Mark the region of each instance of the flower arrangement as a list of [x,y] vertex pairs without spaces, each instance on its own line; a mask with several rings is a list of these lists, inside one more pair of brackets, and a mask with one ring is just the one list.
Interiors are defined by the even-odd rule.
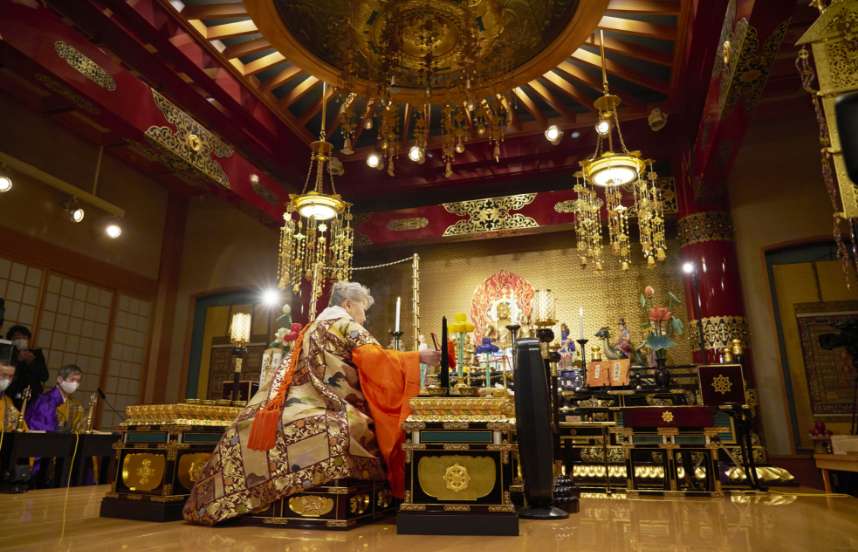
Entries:
[[673,293],[668,291],[666,305],[657,304],[655,298],[655,289],[651,286],[647,286],[640,297],[640,304],[647,318],[647,322],[643,324],[642,328],[646,333],[645,345],[654,353],[657,359],[665,359],[668,349],[676,345],[674,338],[684,334],[684,326],[682,320],[675,316],[672,311],[676,306],[681,305],[681,301]]
[[274,339],[269,345],[269,347],[282,349],[286,352],[291,349],[293,343],[297,338],[302,328],[301,324],[296,322],[292,322],[290,305],[287,303],[282,308],[281,313],[274,322],[279,326],[274,335]]

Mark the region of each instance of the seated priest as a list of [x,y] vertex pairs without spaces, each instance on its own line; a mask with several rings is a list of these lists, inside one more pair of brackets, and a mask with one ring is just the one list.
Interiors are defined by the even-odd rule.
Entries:
[[52,389],[42,394],[26,409],[25,420],[30,430],[82,432],[85,428],[84,406],[72,397],[79,385],[82,377],[82,370],[76,365],[70,364],[60,367],[57,378],[57,385]]
[[15,371],[15,366],[7,359],[0,358],[0,426],[4,432],[13,431],[16,429],[20,413],[6,392],[14,377]]
[[273,501],[339,479],[388,480],[395,496],[402,497],[404,484],[404,462],[402,422],[409,413],[408,400],[419,392],[419,363],[436,366],[441,356],[437,351],[399,352],[382,348],[363,326],[366,311],[374,302],[367,288],[356,282],[338,282],[332,286],[330,305],[298,334],[293,350],[278,370],[274,370],[232,425],[225,432],[184,506],[184,519],[197,523],[215,524],[251,511],[263,509]]

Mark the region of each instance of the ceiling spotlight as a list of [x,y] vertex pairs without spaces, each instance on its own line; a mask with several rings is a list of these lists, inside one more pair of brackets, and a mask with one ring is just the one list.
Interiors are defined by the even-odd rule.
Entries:
[[116,239],[120,237],[122,233],[122,227],[117,223],[113,222],[108,224],[105,228],[105,234],[111,239]]
[[279,290],[275,288],[268,288],[263,291],[261,295],[261,300],[264,305],[268,307],[275,307],[280,305],[281,299],[281,295]]
[[605,119],[601,119],[595,126],[596,132],[601,136],[606,136],[610,131],[610,122]]
[[577,131],[573,131],[570,135],[573,139],[578,139],[581,135],[581,133],[580,132],[576,130]]
[[85,217],[85,211],[82,207],[75,205],[71,205],[67,210],[68,215],[71,221],[75,223],[79,223],[83,221]]
[[544,135],[547,140],[553,145],[557,145],[562,139],[563,133],[557,125],[552,124],[545,130]]
[[465,152],[465,146],[464,144],[461,140],[456,143],[455,148],[455,152],[460,154]]
[[258,184],[260,181],[259,175],[255,173],[253,173],[249,175],[249,179],[252,185],[253,184]]
[[380,155],[376,152],[372,151],[367,157],[366,159],[366,163],[370,168],[379,169],[382,161]]
[[4,193],[8,192],[13,189],[13,184],[12,180],[9,176],[4,174],[0,174],[0,193]]
[[408,156],[411,161],[416,163],[421,164],[425,161],[425,152],[423,148],[417,145],[414,145],[409,149]]
[[693,263],[689,261],[690,262],[687,262],[683,263],[682,268],[683,273],[689,275],[695,272],[695,267]]

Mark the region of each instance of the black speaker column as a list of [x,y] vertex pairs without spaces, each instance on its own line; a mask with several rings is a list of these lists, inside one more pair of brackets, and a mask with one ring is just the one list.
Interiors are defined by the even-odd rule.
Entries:
[[520,462],[524,483],[525,505],[519,512],[519,517],[533,519],[559,519],[569,517],[567,512],[553,505],[553,461],[554,457],[550,407],[551,402],[544,361],[541,354],[539,342],[534,339],[519,339],[516,345],[515,398],[516,412],[516,424]]

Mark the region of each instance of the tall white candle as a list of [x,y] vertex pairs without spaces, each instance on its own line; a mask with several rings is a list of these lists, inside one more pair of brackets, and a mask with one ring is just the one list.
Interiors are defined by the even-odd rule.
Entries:
[[401,301],[401,297],[398,296],[396,300],[395,317],[395,327],[394,331],[399,333],[400,329],[400,323]]
[[584,311],[583,307],[579,307],[579,339],[584,339]]

